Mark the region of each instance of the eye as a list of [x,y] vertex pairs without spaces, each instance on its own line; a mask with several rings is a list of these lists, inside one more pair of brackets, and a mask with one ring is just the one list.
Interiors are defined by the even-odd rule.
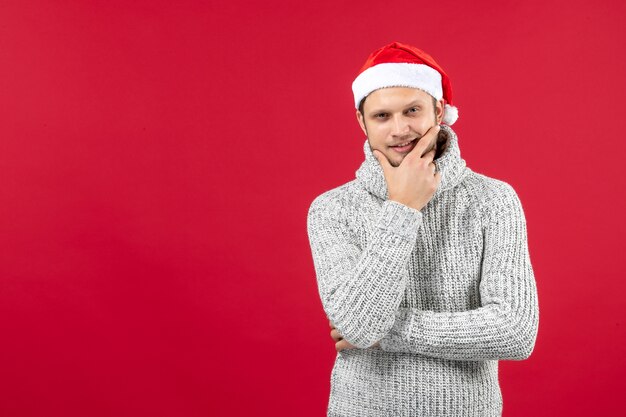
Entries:
[[415,113],[419,111],[420,110],[419,107],[413,107],[408,110],[407,109],[407,113]]
[[378,113],[374,115],[374,118],[381,119],[385,118],[387,117],[387,113]]

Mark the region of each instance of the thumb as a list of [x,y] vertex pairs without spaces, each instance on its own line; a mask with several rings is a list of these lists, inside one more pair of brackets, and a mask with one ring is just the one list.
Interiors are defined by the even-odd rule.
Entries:
[[385,156],[381,152],[377,150],[373,150],[373,153],[376,158],[385,172],[390,168],[391,168],[391,165]]
[[437,171],[435,174],[435,179],[437,188],[438,188],[440,184],[442,179],[442,175],[440,171]]

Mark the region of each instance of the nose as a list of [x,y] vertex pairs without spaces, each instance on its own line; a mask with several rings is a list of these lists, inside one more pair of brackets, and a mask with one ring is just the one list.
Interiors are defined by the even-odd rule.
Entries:
[[393,136],[402,136],[406,135],[410,133],[409,125],[405,118],[401,115],[394,115],[392,122],[392,132],[391,132]]

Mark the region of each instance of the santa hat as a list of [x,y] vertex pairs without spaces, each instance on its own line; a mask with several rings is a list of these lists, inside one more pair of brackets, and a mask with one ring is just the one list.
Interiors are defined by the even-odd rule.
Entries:
[[422,89],[438,100],[445,99],[443,123],[451,126],[458,118],[458,109],[452,105],[452,90],[450,80],[443,70],[430,55],[415,47],[397,42],[393,42],[373,52],[368,58],[352,85],[355,103],[357,110],[362,99],[377,89],[388,87],[410,87]]

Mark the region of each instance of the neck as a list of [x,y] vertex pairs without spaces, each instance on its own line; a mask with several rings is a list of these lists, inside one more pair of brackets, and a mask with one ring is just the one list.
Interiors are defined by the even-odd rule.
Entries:
[[[438,137],[436,154],[434,158],[438,169],[441,173],[442,177],[441,183],[436,192],[438,194],[456,186],[469,172],[465,164],[465,160],[461,158],[457,135],[453,131],[448,125],[441,125],[441,130]],[[371,193],[382,199],[387,199],[387,187],[382,168],[376,159],[373,154],[368,140],[366,138],[363,147],[365,159],[359,168],[356,172],[356,177],[360,184]]]

